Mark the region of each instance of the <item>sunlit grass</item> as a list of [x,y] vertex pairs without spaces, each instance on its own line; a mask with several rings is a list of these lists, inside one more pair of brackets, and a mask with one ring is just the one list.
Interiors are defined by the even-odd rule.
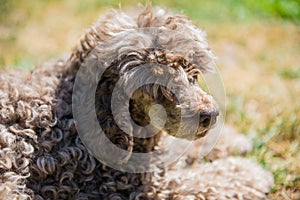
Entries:
[[[286,194],[291,199],[300,198],[300,152],[299,148],[300,138],[300,64],[299,59],[300,51],[299,24],[300,16],[300,6],[298,0],[267,0],[263,1],[255,0],[221,0],[207,1],[167,0],[161,3],[157,0],[153,0],[154,5],[162,5],[178,12],[186,13],[193,21],[208,32],[208,40],[218,58],[217,64],[223,77],[227,95],[227,111],[226,122],[236,127],[251,138],[255,144],[254,149],[248,156],[258,161],[266,168],[273,172],[276,184],[273,189],[273,198],[284,198]],[[27,69],[32,69],[50,58],[58,57],[62,53],[69,53],[76,43],[86,27],[93,23],[101,13],[110,6],[115,8],[136,5],[140,1],[114,1],[105,0],[101,1],[91,0],[82,1],[66,0],[62,1],[54,0],[39,1],[3,0],[0,5],[0,67],[12,68],[19,67]]]
[[281,72],[280,70],[280,74],[283,78],[290,79],[300,79],[300,70],[299,68],[294,70],[292,69],[283,69]]

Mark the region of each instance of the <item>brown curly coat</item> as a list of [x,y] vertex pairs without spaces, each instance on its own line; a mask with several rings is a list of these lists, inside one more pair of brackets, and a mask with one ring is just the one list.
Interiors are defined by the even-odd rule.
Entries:
[[[140,58],[141,61],[154,62],[166,64],[183,65],[187,62],[191,64],[197,63],[198,69],[205,71],[209,70],[208,65],[213,56],[205,40],[204,33],[192,25],[190,21],[183,16],[171,15],[161,9],[153,10],[147,6],[144,11],[136,18],[119,11],[113,11],[104,16],[89,29],[69,59],[64,58],[51,61],[30,72],[9,71],[1,73],[0,78],[0,199],[139,199],[251,199],[266,198],[265,193],[269,192],[273,177],[255,163],[247,159],[230,157],[217,160],[210,163],[203,163],[192,156],[188,155],[183,156],[178,164],[165,169],[161,168],[152,173],[126,173],[108,167],[102,164],[91,155],[81,141],[75,128],[72,110],[72,95],[75,78],[80,66],[96,47],[101,46],[102,57],[110,56],[120,47],[121,42],[109,40],[121,32],[146,27],[155,27],[160,29],[161,44],[165,44],[163,53],[150,50],[136,52],[134,59]],[[149,140],[139,140],[118,131],[115,125],[109,125],[106,120],[102,125],[107,129],[106,133],[111,140],[121,148],[135,152],[147,152],[152,150],[157,144],[159,137],[154,137]],[[129,38],[121,44],[129,47],[122,53],[126,56],[116,62],[121,62],[127,57],[130,50],[142,49],[147,40],[139,43],[133,43],[139,38]],[[109,118],[105,110],[98,109],[96,104],[98,120]],[[96,96],[100,97],[111,91],[99,85]],[[187,46],[194,51],[193,57],[186,57]],[[164,28],[180,31],[181,35],[173,35]],[[165,100],[171,95],[162,88],[161,93]],[[113,73],[109,70],[108,77],[113,77]],[[162,139],[166,141],[168,137],[163,135]],[[196,155],[197,147],[196,143],[194,152]],[[136,113],[139,108],[132,109]],[[141,117],[136,117],[137,122]],[[175,44],[173,38],[177,39]],[[102,104],[108,100],[104,99]],[[150,91],[141,91],[146,93]]]

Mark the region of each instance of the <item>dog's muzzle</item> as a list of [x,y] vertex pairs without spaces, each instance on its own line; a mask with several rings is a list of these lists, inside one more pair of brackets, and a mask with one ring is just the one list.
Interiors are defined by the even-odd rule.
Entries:
[[197,136],[193,139],[198,139],[204,137],[212,127],[216,124],[217,120],[217,118],[219,115],[219,110],[217,109],[213,109],[213,110],[200,113],[199,126],[196,135]]

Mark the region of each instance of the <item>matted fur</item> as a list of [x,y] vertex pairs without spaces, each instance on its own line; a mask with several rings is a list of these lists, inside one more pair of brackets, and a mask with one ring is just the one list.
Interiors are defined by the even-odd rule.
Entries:
[[[60,59],[49,62],[29,73],[22,73],[14,71],[2,72],[0,78],[0,199],[149,199],[254,199],[265,198],[272,184],[272,176],[259,167],[256,163],[245,159],[237,158],[224,158],[211,163],[189,162],[190,156],[186,155],[182,157],[179,166],[171,166],[167,169],[160,168],[155,173],[125,173],[110,168],[102,164],[91,155],[82,143],[75,128],[72,112],[72,91],[77,72],[82,63],[96,47],[103,46],[99,49],[103,56],[112,56],[116,50],[121,58],[111,65],[116,66],[123,61],[129,63],[133,61],[128,58],[142,62],[149,62],[167,64],[177,67],[186,65],[192,67],[183,72],[183,79],[187,79],[199,70],[204,72],[210,70],[208,64],[214,58],[205,40],[205,34],[191,23],[185,16],[172,15],[161,9],[153,10],[148,6],[139,16],[132,17],[120,11],[113,11],[105,15],[88,30],[69,59]],[[149,140],[135,140],[119,131],[114,124],[108,123],[110,117],[100,106],[97,116],[106,128],[106,133],[113,142],[128,151],[147,152],[155,148],[160,137],[154,137]],[[144,27],[158,27],[162,52],[153,50],[139,51],[145,47],[149,47],[149,42],[153,40],[145,35],[136,35],[124,41],[111,41],[118,33],[135,30]],[[107,78],[102,81],[104,85],[121,71],[108,71]],[[111,91],[100,84],[97,93],[99,97]],[[161,94],[164,100],[172,97],[168,92],[161,89]],[[202,105],[204,110],[211,107],[210,103]],[[210,99],[208,95],[200,92],[201,96]],[[167,29],[176,30],[173,35]],[[133,111],[138,114],[138,106]],[[191,174],[182,179],[183,174]],[[150,92],[144,87],[146,93]],[[106,102],[105,97],[101,102]],[[122,45],[128,48],[122,49]]]

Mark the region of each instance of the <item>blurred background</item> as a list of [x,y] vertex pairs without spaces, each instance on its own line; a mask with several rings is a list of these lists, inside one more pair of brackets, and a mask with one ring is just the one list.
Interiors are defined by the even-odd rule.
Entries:
[[[271,198],[280,199],[300,199],[300,60],[300,0],[172,0],[163,1],[153,0],[153,5],[160,6],[175,12],[185,14],[198,26],[207,32],[210,45],[218,58],[216,62],[222,75],[227,95],[227,111],[226,122],[233,126],[253,140],[254,144],[254,151],[247,156],[258,161],[267,169],[273,172],[276,183],[272,190]],[[110,8],[130,8],[146,1],[104,0],[46,0],[42,1],[32,0],[0,0],[0,69],[21,68],[27,70],[32,69],[51,58],[57,57],[63,53],[70,53],[85,29],[93,23],[101,13]]]

